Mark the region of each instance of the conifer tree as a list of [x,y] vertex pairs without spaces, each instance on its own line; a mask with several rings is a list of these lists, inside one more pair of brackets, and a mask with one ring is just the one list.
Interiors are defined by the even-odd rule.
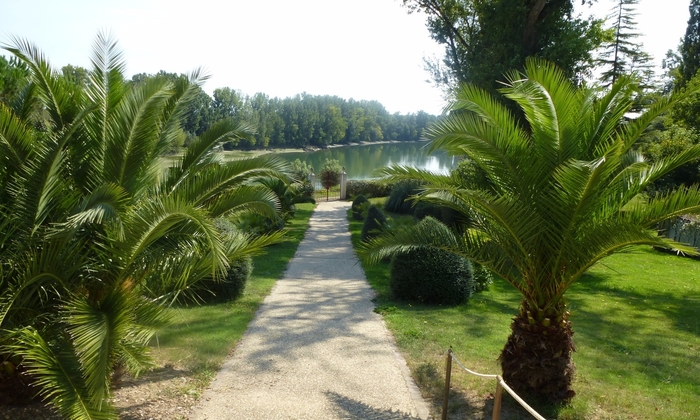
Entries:
[[607,69],[602,73],[601,80],[606,86],[613,84],[621,75],[635,72],[642,79],[642,88],[650,87],[653,77],[652,58],[648,53],[644,52],[640,43],[634,42],[640,34],[636,30],[637,23],[635,19],[636,15],[635,8],[640,0],[617,0],[617,4],[611,11],[607,18],[613,25],[609,29],[611,37],[604,47],[600,62],[603,67]]
[[679,49],[681,58],[681,62],[679,67],[680,71],[680,85],[683,86],[695,75],[700,67],[700,0],[690,0],[689,10],[690,14],[687,27],[686,32]]

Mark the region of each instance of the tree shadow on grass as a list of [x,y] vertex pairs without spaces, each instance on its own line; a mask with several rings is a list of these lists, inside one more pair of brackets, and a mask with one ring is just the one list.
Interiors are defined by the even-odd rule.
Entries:
[[679,330],[700,336],[700,293],[690,292],[682,297],[667,292],[659,291],[652,293],[643,293],[614,286],[609,281],[610,276],[603,274],[594,274],[588,273],[575,284],[568,296],[569,302],[582,304],[581,300],[577,298],[577,294],[582,293],[587,295],[598,294],[621,299],[636,310],[640,312],[651,310],[664,314],[667,318],[672,320],[675,328]]

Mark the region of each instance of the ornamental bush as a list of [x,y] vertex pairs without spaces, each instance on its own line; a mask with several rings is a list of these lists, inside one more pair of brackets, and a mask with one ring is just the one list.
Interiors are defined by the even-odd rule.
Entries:
[[439,249],[426,246],[414,249],[408,252],[395,255],[391,260],[390,271],[390,287],[395,298],[402,300],[431,304],[457,305],[466,302],[474,290],[474,281],[470,262],[462,257]]
[[465,227],[468,227],[470,223],[468,216],[460,213],[448,207],[443,206],[436,204],[422,201],[415,204],[413,215],[415,220],[422,220],[429,216],[434,218],[458,232],[463,231]]
[[349,197],[354,197],[362,194],[369,198],[376,197],[385,197],[389,195],[394,184],[389,184],[374,180],[348,180],[346,184],[347,193]]
[[493,282],[493,276],[492,272],[480,264],[473,262],[471,262],[474,281],[474,285],[473,292],[481,292],[487,290]]
[[208,303],[222,302],[226,302],[234,300],[242,295],[246,284],[252,274],[253,268],[252,258],[248,256],[233,260],[228,267],[226,277],[220,281],[208,280],[204,281],[202,286],[213,293],[211,294],[206,293],[202,295],[203,300]]
[[364,220],[364,215],[370,204],[368,199],[363,195],[359,195],[352,201],[352,212],[354,220]]
[[[471,295],[475,289],[473,270],[470,262],[464,257],[426,245],[414,249],[408,252],[396,252],[390,263],[390,285],[392,292],[397,299],[437,304],[459,304],[465,302]],[[422,230],[434,231],[441,226],[440,222],[431,217],[426,217],[415,226]]]
[[382,232],[387,226],[387,221],[385,215],[375,206],[373,205],[368,208],[363,227],[361,234],[361,240],[364,241],[368,240]]
[[414,209],[413,201],[408,198],[417,193],[420,183],[412,180],[397,182],[392,189],[390,194],[383,208],[387,211],[402,214],[412,214]]

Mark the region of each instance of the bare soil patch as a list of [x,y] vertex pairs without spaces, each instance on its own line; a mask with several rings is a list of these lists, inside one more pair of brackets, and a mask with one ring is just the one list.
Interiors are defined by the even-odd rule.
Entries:
[[[118,410],[120,419],[125,420],[140,420],[144,419],[159,420],[168,420],[187,419],[191,413],[201,391],[206,384],[204,379],[189,371],[175,368],[171,366],[165,366],[143,375],[136,379],[126,377],[114,392],[113,401]],[[39,401],[34,400],[23,404],[17,401],[5,401],[0,407],[0,419],[13,420],[34,420],[38,419],[53,420],[58,420],[62,418],[50,408]]]

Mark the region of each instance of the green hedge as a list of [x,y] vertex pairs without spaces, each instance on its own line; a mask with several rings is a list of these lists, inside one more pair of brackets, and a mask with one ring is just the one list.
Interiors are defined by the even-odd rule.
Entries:
[[385,197],[389,195],[392,189],[393,185],[375,180],[348,180],[346,184],[346,190],[349,198],[358,196],[359,195],[364,195],[369,198],[376,197]]

